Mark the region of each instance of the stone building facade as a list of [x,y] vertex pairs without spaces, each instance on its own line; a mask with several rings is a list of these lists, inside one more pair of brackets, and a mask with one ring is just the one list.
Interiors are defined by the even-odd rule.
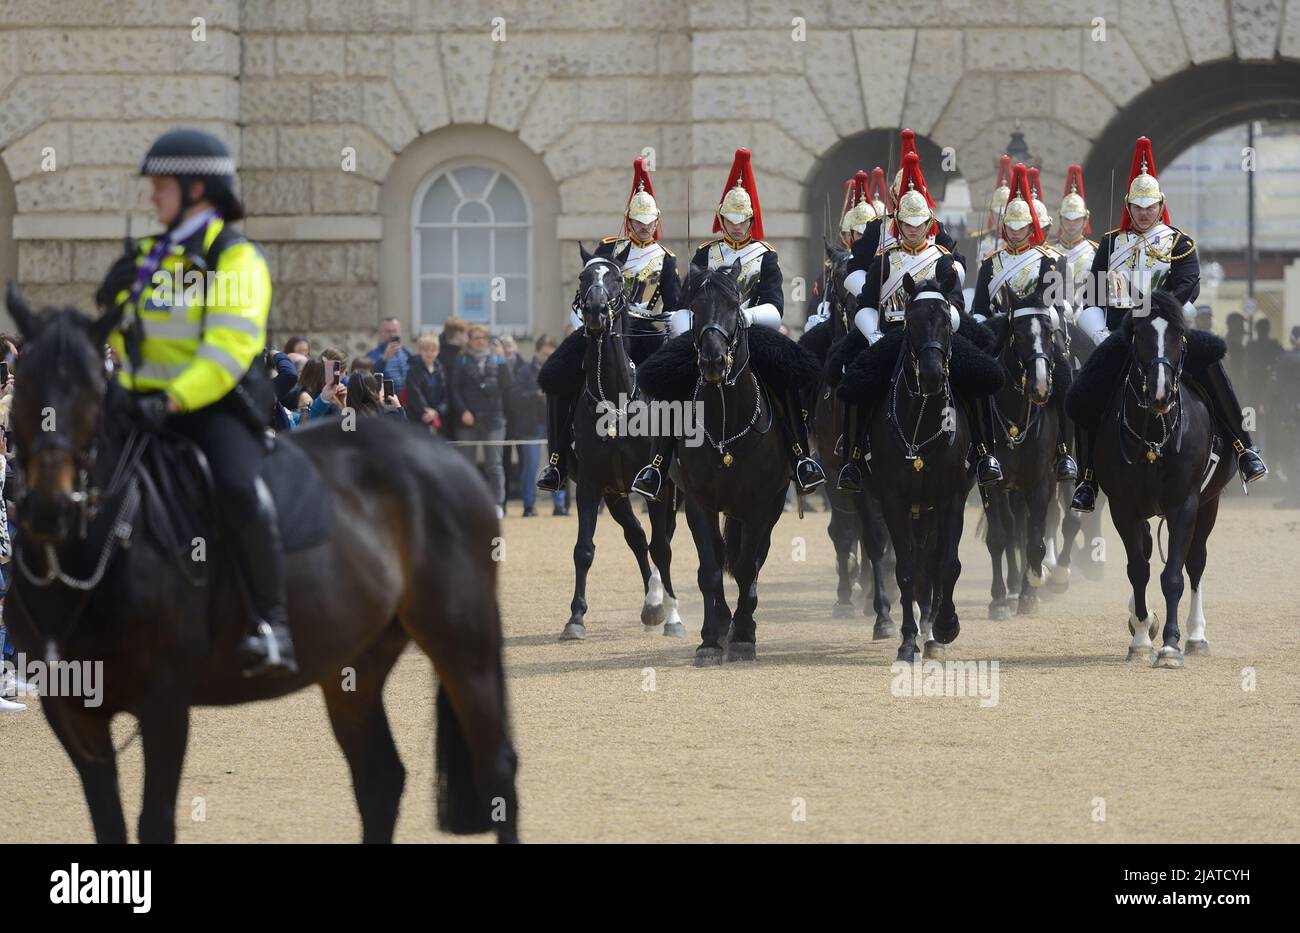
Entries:
[[815,259],[807,245],[819,239],[821,193],[809,189],[827,153],[905,125],[952,153],[973,191],[986,190],[995,156],[1017,124],[1030,140],[1053,195],[1070,161],[1127,161],[1133,128],[1150,119],[1161,159],[1160,114],[1233,77],[1283,89],[1242,100],[1220,94],[1191,134],[1285,110],[1300,94],[1290,70],[1300,61],[1300,0],[913,0],[667,0],[654,4],[610,4],[593,0],[496,0],[489,4],[434,0],[12,0],[0,6],[0,275],[15,275],[37,302],[89,304],[94,286],[119,249],[128,214],[135,234],[151,229],[147,186],[133,175],[148,141],[172,125],[200,125],[226,138],[238,158],[247,232],[265,246],[275,279],[273,326],[278,336],[301,331],[357,349],[368,342],[381,315],[396,315],[408,329],[434,327],[458,300],[523,334],[562,329],[579,262],[576,244],[616,232],[634,157],[652,149],[667,243],[679,253],[686,248],[688,185],[692,239],[704,239],[734,148],[753,149],[767,233],[787,268],[787,318],[801,321],[804,295],[795,277]]

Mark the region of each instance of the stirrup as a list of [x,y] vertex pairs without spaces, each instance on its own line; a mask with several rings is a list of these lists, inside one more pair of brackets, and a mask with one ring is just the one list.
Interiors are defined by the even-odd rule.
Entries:
[[837,479],[837,488],[842,491],[853,492],[861,492],[863,488],[863,476],[860,468],[855,461],[849,461],[844,464],[839,472]]
[[977,483],[982,486],[987,486],[999,482],[1004,478],[999,461],[990,453],[986,453],[980,456],[976,468]]
[[1056,464],[1056,477],[1058,482],[1071,481],[1076,481],[1078,477],[1077,465],[1073,457],[1067,453],[1062,453]]
[[1095,511],[1096,491],[1096,481],[1090,478],[1086,478],[1078,482],[1073,495],[1071,505],[1072,510],[1083,513],[1089,513]]
[[820,465],[810,457],[805,456],[795,463],[794,476],[795,482],[801,494],[805,495],[826,482],[826,477]]
[[1269,471],[1258,451],[1254,448],[1248,448],[1239,440],[1234,440],[1233,448],[1237,455],[1239,473],[1244,486],[1259,480],[1268,475]]
[[565,478],[556,465],[548,464],[541,473],[536,482],[537,488],[545,491],[556,492],[564,488],[566,482]]
[[253,632],[243,638],[239,645],[239,653],[247,663],[241,672],[246,679],[267,674],[286,675],[296,674],[298,670],[292,642],[287,626],[283,624],[273,625],[263,620],[258,622]]
[[653,502],[658,502],[661,496],[663,481],[661,470],[653,465],[647,465],[638,472],[631,485],[631,491],[635,492]]

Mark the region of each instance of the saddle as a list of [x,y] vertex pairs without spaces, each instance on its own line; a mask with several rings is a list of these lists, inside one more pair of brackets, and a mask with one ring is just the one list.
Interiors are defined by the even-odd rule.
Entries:
[[[197,536],[207,537],[220,524],[213,479],[202,451],[189,439],[171,433],[152,438],[142,466],[144,483],[154,488],[164,508],[150,510],[150,520],[168,525],[158,529],[164,539],[185,543]],[[334,528],[335,516],[330,493],[314,464],[295,444],[277,438],[262,464],[260,474],[274,499],[284,553],[291,553],[309,548],[326,539]],[[180,508],[165,506],[178,503]]]

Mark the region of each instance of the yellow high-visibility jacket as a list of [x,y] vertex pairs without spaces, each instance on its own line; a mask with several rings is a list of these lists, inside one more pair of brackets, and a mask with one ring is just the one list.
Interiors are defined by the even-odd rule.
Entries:
[[[144,338],[141,344],[141,365],[133,374],[121,332],[114,332],[109,341],[123,363],[117,370],[119,381],[126,389],[138,392],[164,391],[186,412],[210,406],[233,390],[265,347],[272,284],[265,259],[255,244],[238,235],[216,255],[214,274],[206,274],[193,259],[206,257],[225,224],[218,216],[188,240],[189,254],[181,244],[174,245],[133,306],[127,306],[122,325],[126,327],[137,314],[143,323]],[[141,241],[135,265],[144,264],[157,241],[152,237]],[[118,293],[118,302],[129,300],[129,290]]]

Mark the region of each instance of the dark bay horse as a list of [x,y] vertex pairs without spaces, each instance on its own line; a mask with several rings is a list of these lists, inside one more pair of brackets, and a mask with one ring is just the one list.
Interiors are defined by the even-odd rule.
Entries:
[[949,305],[933,279],[917,283],[906,276],[903,284],[909,297],[900,351],[887,399],[874,410],[870,429],[873,457],[868,480],[879,496],[897,560],[896,573],[904,616],[898,660],[911,662],[918,658],[916,604],[929,603],[923,633],[925,656],[936,657],[958,636],[960,626],[952,595],[962,567],[957,553],[964,524],[964,504],[974,481],[967,462],[972,438],[963,405],[957,404],[948,378],[953,335]]
[[1153,662],[1156,668],[1183,668],[1177,610],[1184,591],[1184,566],[1192,589],[1188,619],[1187,654],[1206,653],[1202,579],[1207,561],[1207,541],[1217,519],[1220,494],[1234,472],[1234,458],[1218,454],[1214,422],[1203,400],[1180,380],[1188,353],[1188,336],[1181,303],[1165,291],[1154,292],[1149,315],[1127,315],[1119,332],[1130,345],[1130,359],[1121,383],[1106,408],[1096,440],[1094,470],[1102,489],[1108,494],[1112,521],[1124,544],[1132,593],[1129,628],[1132,638],[1128,653],[1129,660],[1147,659],[1160,626],[1156,615],[1148,613],[1146,595],[1153,541],[1148,520],[1159,515],[1168,525],[1168,552],[1160,581],[1166,605],[1162,644]]
[[[1043,584],[1048,508],[1056,486],[1054,463],[1058,432],[1057,411],[1050,403],[1053,393],[1065,390],[1054,384],[1053,338],[1056,322],[1051,308],[1041,307],[1041,291],[1011,316],[996,315],[988,324],[997,337],[996,352],[1005,377],[1004,387],[991,398],[994,425],[993,446],[1003,470],[1003,480],[985,490],[988,525],[986,542],[992,561],[993,575],[989,619],[1009,619],[1010,611],[1003,574],[1004,555],[1009,576],[1018,575],[1018,614],[1035,614],[1039,604],[1037,590]],[[1020,493],[1013,505],[1012,491]]]
[[[687,519],[699,557],[698,582],[704,605],[701,639],[693,664],[698,667],[722,664],[725,638],[727,661],[756,659],[757,578],[768,554],[772,529],[781,516],[790,479],[785,447],[770,399],[749,360],[749,332],[740,314],[739,261],[714,271],[692,265],[684,296],[693,313],[693,338],[699,373],[695,396],[702,405],[705,444],[694,446],[679,442],[674,468],[678,487],[685,493]],[[723,571],[730,572],[740,590],[734,618],[727,604],[723,584]],[[719,527],[719,516],[726,515],[725,530]]]
[[199,558],[186,528],[213,528],[213,516],[166,495],[168,477],[151,465],[177,442],[135,429],[134,402],[107,376],[103,348],[121,313],[93,321],[73,309],[33,313],[11,284],[7,304],[25,340],[22,377],[16,381],[12,423],[27,490],[22,503],[7,617],[20,651],[68,664],[103,662],[104,686],[99,707],[70,696],[45,695],[40,706],[80,776],[98,842],[127,842],[110,722],[120,712],[136,717],[143,742],[145,779],[137,836],[141,842],[174,842],[176,801],[187,743],[191,706],[254,703],[319,684],[337,740],[348,760],[366,842],[391,841],[406,776],[386,720],[382,688],[391,669],[411,639],[430,658],[437,675],[437,787],[439,825],[456,834],[494,831],[502,842],[517,839],[516,758],[509,735],[493,550],[501,534],[489,490],[462,456],[415,427],[381,417],[359,417],[344,431],[341,418],[323,421],[277,440],[298,458],[297,483],[312,469],[331,502],[338,532],[286,556],[289,619],[300,669],[292,677],[244,679],[236,653],[237,640],[248,630],[249,613],[234,560],[218,536]]
[[[859,580],[870,597],[861,610],[864,615],[874,610],[873,640],[893,638],[898,632],[890,615],[891,605],[887,584],[889,540],[880,503],[874,492],[849,493],[828,483],[827,489],[832,508],[828,533],[835,547],[838,579],[837,596],[832,612],[835,618],[851,617],[856,611],[852,601],[854,582]],[[829,320],[806,332],[800,343],[815,353],[814,345],[826,348],[819,356],[828,356],[830,346],[844,338],[852,324],[850,308],[852,299],[843,284],[853,253],[826,242],[826,254],[830,264],[825,277],[825,295],[830,311]],[[843,423],[843,403],[824,373],[815,390],[815,398],[809,408],[813,413],[812,435],[820,463],[834,477],[843,463],[843,451],[836,448]],[[871,586],[867,587],[868,564]]]
[[573,412],[573,427],[578,538],[574,548],[575,584],[570,617],[560,637],[562,641],[585,639],[586,583],[595,552],[594,534],[601,500],[623,530],[625,540],[637,560],[645,594],[640,620],[647,627],[663,624],[663,635],[683,638],[686,630],[679,616],[671,576],[671,540],[676,525],[675,490],[669,483],[659,501],[647,504],[652,533],[649,543],[627,495],[638,468],[650,460],[653,432],[636,430],[638,414],[648,426],[647,400],[640,396],[627,340],[664,341],[660,331],[632,328],[621,276],[622,257],[594,257],[579,245],[584,265],[578,289],[585,336],[584,387]]

